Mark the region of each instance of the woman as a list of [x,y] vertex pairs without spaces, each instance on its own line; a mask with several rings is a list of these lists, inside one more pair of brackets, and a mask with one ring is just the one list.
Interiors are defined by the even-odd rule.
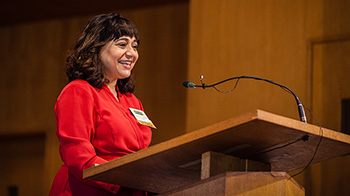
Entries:
[[139,42],[138,31],[131,22],[115,13],[97,16],[90,20],[78,38],[73,50],[67,59],[67,74],[69,82],[62,91],[57,100],[55,107],[56,121],[57,127],[56,131],[60,144],[60,156],[64,163],[55,178],[49,195],[145,195],[146,193],[141,191],[128,189],[117,185],[82,179],[83,170],[89,168],[93,165],[103,163],[148,147],[151,141],[151,131],[149,127],[139,123],[128,109],[132,108],[142,110],[141,102],[132,94],[135,86],[132,77],[132,71],[139,56],[137,49]]

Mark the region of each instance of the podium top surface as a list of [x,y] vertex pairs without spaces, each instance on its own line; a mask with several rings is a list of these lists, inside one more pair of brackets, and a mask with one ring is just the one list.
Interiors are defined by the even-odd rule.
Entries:
[[[270,163],[273,171],[283,171],[287,172],[303,168],[308,164],[311,159],[322,136],[321,142],[312,164],[324,161],[339,156],[350,154],[350,136],[339,132],[320,127],[259,110],[257,110],[237,117],[226,120],[172,139],[152,146],[148,148],[88,169],[84,171],[84,178],[116,184],[127,187],[158,193],[162,193],[186,185],[200,181],[201,163],[201,154],[208,151],[213,151],[266,163]],[[309,136],[307,141],[300,140],[305,136]]]

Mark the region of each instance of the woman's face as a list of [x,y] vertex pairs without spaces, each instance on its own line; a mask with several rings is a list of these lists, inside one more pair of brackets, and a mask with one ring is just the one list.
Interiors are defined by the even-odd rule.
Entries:
[[104,76],[111,82],[120,79],[124,79],[130,76],[133,68],[139,56],[137,50],[138,44],[135,37],[122,36],[116,40],[108,42],[105,46],[102,47],[100,54],[100,56],[103,67]]

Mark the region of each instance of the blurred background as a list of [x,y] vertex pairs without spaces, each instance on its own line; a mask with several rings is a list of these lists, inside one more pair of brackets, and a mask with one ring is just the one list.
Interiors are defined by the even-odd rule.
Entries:
[[[123,1],[61,0],[46,1],[42,0],[26,1],[3,1],[0,10],[0,168],[0,195],[47,195],[54,177],[62,163],[58,153],[59,144],[55,134],[55,118],[53,109],[57,97],[67,82],[65,75],[65,57],[72,46],[80,29],[94,15],[116,11],[133,22],[141,34],[140,57],[135,69],[137,86],[135,95],[142,101],[147,114],[157,127],[153,132],[152,145],[221,121],[258,109],[299,120],[296,104],[292,96],[275,86],[262,82],[245,80],[241,80],[236,90],[228,94],[222,94],[210,89],[187,89],[182,86],[184,79],[199,84],[199,77],[203,74],[205,83],[210,84],[234,76],[246,75],[266,78],[291,88],[299,97],[305,106],[311,109],[323,127],[350,134],[350,1],[346,0],[144,0]],[[314,165],[295,178],[306,190],[306,195],[350,195],[350,159],[348,155]],[[235,83],[230,83],[218,87],[223,90],[230,90]],[[309,123],[316,124],[308,112]]]

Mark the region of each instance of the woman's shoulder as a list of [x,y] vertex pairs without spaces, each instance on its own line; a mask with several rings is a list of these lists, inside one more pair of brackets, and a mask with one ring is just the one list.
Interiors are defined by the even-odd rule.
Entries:
[[63,90],[68,89],[76,89],[89,90],[96,89],[86,81],[81,79],[77,79],[75,80],[74,80],[70,82],[65,86]]
[[77,79],[68,83],[62,90],[60,94],[61,96],[65,94],[90,94],[96,91],[96,89],[87,82],[87,81],[79,79]]
[[79,79],[75,79],[77,80],[74,80],[68,83],[65,87],[66,88],[78,88],[80,87],[91,88],[89,87],[94,88],[85,80]]
[[93,87],[87,82],[83,80],[75,80],[70,82],[62,89],[56,101],[55,107],[55,111],[59,110],[63,111],[68,108],[74,108],[76,109],[80,107],[83,108],[94,106],[95,98],[95,92],[94,87]]

